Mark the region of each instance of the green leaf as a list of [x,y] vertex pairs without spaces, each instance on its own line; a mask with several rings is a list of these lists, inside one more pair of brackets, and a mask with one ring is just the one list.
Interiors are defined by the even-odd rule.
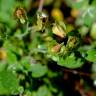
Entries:
[[16,56],[11,50],[7,50],[7,62],[10,64],[16,64],[17,60]]
[[3,70],[5,71],[1,71],[0,74],[0,95],[4,95],[13,94],[16,92],[17,94],[18,85],[18,81],[15,74],[14,75],[11,71]]
[[58,65],[65,66],[63,67],[71,68],[72,69],[81,67],[83,64],[83,63],[80,58],[76,59],[76,56],[75,58],[74,53],[71,54],[71,55],[65,58],[61,57],[59,58]]
[[30,57],[26,57],[28,56],[22,58],[20,63],[22,64],[20,65],[26,69],[28,70],[26,71],[30,70],[30,65],[31,67],[30,62]]
[[31,69],[30,67],[30,71],[32,71],[32,77],[37,78],[44,76],[47,72],[48,70],[46,66],[45,65],[37,64],[32,64]]
[[13,6],[14,8],[15,0],[8,0],[8,2],[5,1],[7,0],[0,0],[0,7],[1,11],[5,12],[9,12],[12,11]]
[[32,92],[32,96],[53,96],[50,91],[47,87],[48,86],[42,85],[44,86],[40,86],[38,90],[36,92],[34,91]]
[[76,8],[81,9],[79,8],[84,7],[88,5],[88,2],[89,0],[84,1],[86,0],[65,0],[66,3],[73,8],[74,8],[78,9]]
[[92,23],[96,20],[95,15],[96,17],[96,7],[92,6],[88,6],[90,7],[87,7],[81,10],[81,16],[78,16],[80,17],[76,19],[79,20],[81,17],[81,22],[82,22],[89,27],[90,27]]
[[5,23],[9,25],[7,26],[10,26],[12,28],[16,26],[16,23],[14,19],[12,18],[13,14],[14,7],[16,2],[14,1],[16,0],[8,0],[8,2],[5,1],[7,0],[0,0],[0,21]]
[[92,0],[92,4],[91,5],[96,7],[96,0]]
[[37,92],[37,96],[52,96],[52,95],[46,86],[43,86],[39,87],[39,88]]
[[84,24],[88,26],[92,26],[91,25],[93,21],[91,17],[87,15],[87,16],[84,17]]
[[92,38],[92,39],[96,40],[96,24],[95,22],[92,26],[91,30],[90,31],[90,35]]
[[27,9],[29,7],[30,9],[30,5],[31,1],[29,0],[23,0],[23,3]]
[[89,61],[96,63],[96,50],[88,50],[87,53],[86,59]]
[[4,70],[6,67],[6,63],[5,62],[1,62],[0,60],[0,72]]

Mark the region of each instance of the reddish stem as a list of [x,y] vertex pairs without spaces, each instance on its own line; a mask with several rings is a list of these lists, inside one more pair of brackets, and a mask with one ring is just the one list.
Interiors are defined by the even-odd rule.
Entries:
[[38,11],[40,11],[41,12],[43,8],[44,0],[40,0]]
[[72,70],[64,69],[65,72],[69,72],[75,74],[77,74],[90,77],[91,75],[91,74],[78,71],[74,70]]

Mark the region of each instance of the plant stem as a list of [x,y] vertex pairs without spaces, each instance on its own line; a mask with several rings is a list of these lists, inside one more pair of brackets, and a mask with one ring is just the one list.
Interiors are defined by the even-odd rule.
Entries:
[[90,77],[91,75],[91,74],[78,71],[75,70],[63,69],[65,72],[74,73],[72,74],[77,74]]
[[41,12],[42,12],[44,1],[45,0],[40,0],[38,11]]

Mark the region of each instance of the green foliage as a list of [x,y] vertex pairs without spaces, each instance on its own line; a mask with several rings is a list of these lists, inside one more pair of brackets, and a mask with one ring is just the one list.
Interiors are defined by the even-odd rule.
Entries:
[[70,0],[66,0],[66,3],[73,8],[77,8],[80,9],[80,8],[88,5],[89,0],[85,0],[87,1],[83,0],[79,0],[75,1],[75,0],[74,1]]
[[[12,17],[12,13],[14,8],[15,3],[14,0],[10,0],[8,1],[9,3],[6,2],[6,0],[0,0],[0,22],[7,23],[10,27],[14,27],[16,23],[14,20],[15,19],[10,18]],[[11,22],[10,23],[10,21],[11,21]]]
[[7,54],[8,58],[7,56],[8,61],[6,61],[10,64],[13,64],[17,62],[17,60],[15,54],[13,53],[9,50],[8,49]]
[[86,59],[89,61],[94,62],[95,64],[96,60],[96,50],[88,50],[87,53]]
[[[93,2],[89,3],[90,0],[56,0],[56,2],[53,0],[45,0],[44,4],[45,8],[44,6],[45,11],[39,12],[38,11],[37,12],[39,3],[38,0],[0,0],[0,95],[9,96],[13,95],[20,96],[66,96],[66,90],[62,87],[67,87],[62,84],[69,80],[68,73],[62,70],[67,68],[68,69],[70,73],[71,71],[69,70],[73,70],[73,75],[76,69],[78,69],[82,71],[83,67],[85,68],[83,65],[87,66],[89,69],[87,70],[91,70],[90,75],[86,75],[94,81],[96,80],[96,17],[95,19],[96,13],[96,0],[92,0],[92,1]],[[83,86],[87,86],[81,84],[81,80],[79,85],[78,82],[74,82],[78,85],[74,86],[79,90],[73,89],[81,94],[83,89],[82,85]],[[81,75],[83,74],[81,71],[79,78],[80,76],[80,80],[84,78]],[[62,12],[63,8],[62,5],[65,4],[64,11],[65,12]],[[68,15],[66,12],[67,8],[68,10]],[[76,75],[80,73],[76,71]],[[87,93],[85,89],[83,93]],[[90,64],[90,69],[88,66],[88,64]],[[50,11],[47,7],[49,8],[50,6]],[[84,69],[85,71],[88,69]],[[78,89],[81,88],[82,86],[82,89]],[[60,18],[60,20],[57,19]],[[55,20],[52,19],[54,18]],[[85,79],[84,82],[85,84]]]
[[[84,9],[82,9],[82,13],[81,18],[76,19],[79,20],[79,19],[83,21],[83,25],[84,24],[87,26],[91,26],[95,19],[96,11],[96,7],[92,6],[89,7]],[[77,20],[77,22],[78,22],[78,21]]]
[[30,70],[31,72],[32,70],[32,77],[37,78],[44,76],[47,72],[48,71],[47,67],[40,64],[32,64]]
[[0,72],[0,95],[4,95],[7,94],[5,95],[12,94],[17,94],[18,93],[18,89],[19,85],[18,87],[18,81],[16,75],[10,71],[4,70]]
[[35,92],[31,95],[34,96],[52,96],[52,95],[48,88],[46,87],[48,86],[41,86],[35,94]]
[[83,65],[83,60],[82,62],[81,58],[77,58],[73,55],[75,54],[73,53],[71,54],[65,58],[60,57],[59,61],[58,62],[59,65],[72,69],[80,67]]

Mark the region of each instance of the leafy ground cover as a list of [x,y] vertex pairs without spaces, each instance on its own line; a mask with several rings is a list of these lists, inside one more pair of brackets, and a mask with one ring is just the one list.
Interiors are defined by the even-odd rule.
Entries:
[[96,0],[0,0],[0,95],[3,96],[96,96],[96,17],[95,19],[96,11]]

